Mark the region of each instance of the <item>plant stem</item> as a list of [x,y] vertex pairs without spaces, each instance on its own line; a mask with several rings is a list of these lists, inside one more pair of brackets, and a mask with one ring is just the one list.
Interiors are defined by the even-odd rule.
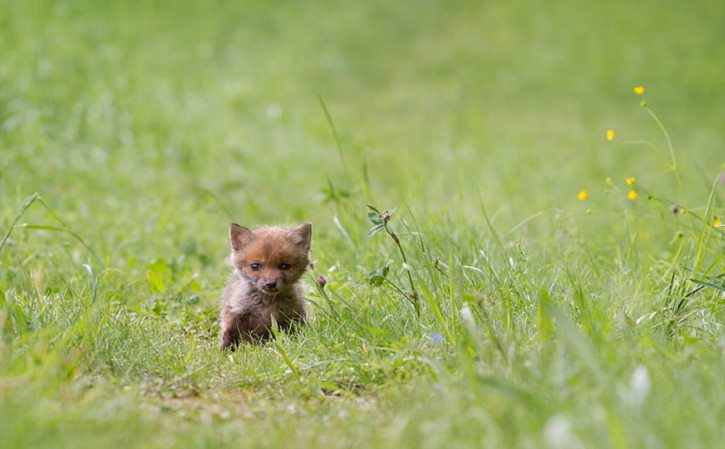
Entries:
[[399,238],[392,230],[390,230],[387,224],[387,221],[383,221],[383,225],[386,232],[395,242],[398,248],[404,263],[406,264],[405,270],[408,278],[409,284],[411,289],[410,298],[409,298],[414,306],[417,316],[420,316],[420,311],[418,299],[418,294],[415,288],[411,273],[409,269],[409,265],[407,261],[407,258]]
[[17,223],[31,205],[36,201],[40,199],[40,195],[37,192],[30,196],[25,199],[23,204],[18,212],[14,218],[7,231],[0,242],[0,251],[3,248],[10,236]]
[[657,124],[663,133],[667,143],[670,155],[671,161],[671,167],[674,173],[677,180],[679,186],[682,187],[682,183],[679,175],[678,168],[675,156],[673,145],[668,132],[666,128],[655,113],[649,106],[646,105],[642,107],[647,111]]

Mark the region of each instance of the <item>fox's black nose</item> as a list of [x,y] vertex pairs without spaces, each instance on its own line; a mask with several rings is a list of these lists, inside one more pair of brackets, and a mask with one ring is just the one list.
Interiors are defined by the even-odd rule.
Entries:
[[267,281],[265,282],[265,286],[270,289],[276,288],[277,282],[273,280],[274,281]]

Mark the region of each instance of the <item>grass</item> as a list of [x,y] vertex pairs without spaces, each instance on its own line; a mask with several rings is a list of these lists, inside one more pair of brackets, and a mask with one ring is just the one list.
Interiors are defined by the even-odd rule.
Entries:
[[[723,216],[724,99],[721,91],[723,2],[578,5],[571,2],[381,2],[236,2],[33,2],[0,1],[0,372],[0,447],[285,447],[689,447],[718,447],[725,436],[723,275],[725,268],[723,229],[712,225]],[[226,226],[231,220],[247,225],[312,221],[314,268],[304,280],[315,318],[298,334],[226,354],[216,347],[217,302],[227,274]],[[383,211],[396,209],[379,232]],[[318,275],[327,277],[325,289],[315,288]],[[646,87],[643,97],[631,92],[636,84]]]

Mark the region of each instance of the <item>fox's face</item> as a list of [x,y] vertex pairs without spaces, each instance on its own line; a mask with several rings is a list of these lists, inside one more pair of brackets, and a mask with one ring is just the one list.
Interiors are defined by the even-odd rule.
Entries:
[[290,288],[297,282],[306,269],[310,262],[309,255],[311,240],[311,225],[306,223],[290,229],[278,227],[261,227],[253,231],[233,223],[229,228],[229,237],[232,250],[231,263],[237,272],[259,290],[269,295],[273,295]]

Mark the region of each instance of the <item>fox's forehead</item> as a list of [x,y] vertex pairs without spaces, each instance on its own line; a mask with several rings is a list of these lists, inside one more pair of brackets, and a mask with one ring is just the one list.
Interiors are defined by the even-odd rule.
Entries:
[[285,228],[281,227],[273,226],[265,226],[254,229],[253,232],[256,241],[262,240],[277,241],[287,240],[289,235],[289,230]]
[[245,261],[287,263],[306,258],[307,256],[304,251],[292,242],[289,237],[289,231],[283,228],[269,227],[254,230],[255,239],[243,250],[242,256]]

